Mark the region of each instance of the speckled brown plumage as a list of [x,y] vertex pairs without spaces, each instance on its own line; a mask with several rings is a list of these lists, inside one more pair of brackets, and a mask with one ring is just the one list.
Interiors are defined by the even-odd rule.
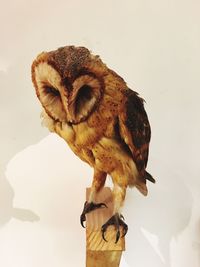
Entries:
[[87,64],[87,63],[90,59],[90,54],[89,50],[83,47],[79,47],[75,50],[73,46],[69,46],[65,47],[62,47],[57,50],[53,53],[51,54],[49,59],[52,64],[57,67],[57,69],[62,76],[63,77],[73,78],[79,74],[79,72],[83,66]]
[[[110,222],[123,226],[127,230],[127,226],[121,222],[120,210],[123,204],[127,186],[136,186],[142,194],[147,195],[146,180],[155,181],[150,174],[146,171],[151,131],[147,115],[144,108],[144,101],[137,93],[129,89],[124,81],[118,74],[111,70],[103,63],[99,57],[91,54],[88,49],[81,47],[67,46],[54,51],[41,53],[32,64],[32,78],[36,91],[38,97],[44,109],[43,114],[43,118],[44,122],[51,131],[55,132],[63,138],[78,157],[89,164],[94,170],[93,182],[88,206],[83,209],[91,211],[95,206],[95,196],[104,185],[108,173],[113,179],[114,216]],[[109,225],[104,225],[102,229],[104,232]],[[81,218],[84,218],[84,211]],[[120,233],[117,232],[117,239]]]

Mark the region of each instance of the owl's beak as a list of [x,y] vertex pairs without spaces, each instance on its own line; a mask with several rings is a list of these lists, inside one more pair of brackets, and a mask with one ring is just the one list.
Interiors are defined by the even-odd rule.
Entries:
[[83,85],[83,86],[79,88],[77,87],[73,90],[69,98],[68,105],[68,113],[70,116],[70,121],[73,123],[78,123],[83,121],[86,120],[92,111],[94,107],[97,102],[98,98],[94,93],[93,89],[89,86],[87,85]]

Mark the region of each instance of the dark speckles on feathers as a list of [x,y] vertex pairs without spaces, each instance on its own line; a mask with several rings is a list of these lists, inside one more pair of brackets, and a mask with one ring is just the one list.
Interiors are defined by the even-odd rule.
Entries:
[[127,104],[127,117],[126,124],[132,135],[133,142],[136,147],[139,148],[146,143],[149,143],[150,139],[151,132],[150,131],[150,126],[149,124],[147,115],[144,109],[144,104],[143,106],[144,100],[140,98],[136,92],[129,90],[127,90],[127,99],[128,97]]
[[146,112],[144,108],[144,100],[135,92],[129,89],[125,91],[127,101],[126,99],[124,114],[122,113],[120,117],[120,126],[124,125],[126,131],[118,131],[122,138],[129,147],[132,153],[132,156],[140,175],[140,180],[144,183],[146,179],[153,181],[153,178],[150,179],[146,174],[145,170],[147,165],[149,148],[149,144],[151,135],[151,131],[148,119]]
[[59,66],[59,71],[64,75],[62,76],[67,76],[74,77],[78,72],[86,63],[89,59],[90,57],[90,53],[88,49],[83,47],[66,46],[66,47],[59,48],[53,55],[53,60],[55,63],[58,68]]
[[117,119],[114,126],[115,137],[117,140],[121,145],[123,149],[123,150],[127,152],[127,154],[131,155],[132,153],[129,147],[125,142],[121,136],[120,131],[119,120],[117,117]]

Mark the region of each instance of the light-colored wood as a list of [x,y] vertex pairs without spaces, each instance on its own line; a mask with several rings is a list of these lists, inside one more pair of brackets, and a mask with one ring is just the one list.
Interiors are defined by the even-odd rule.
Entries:
[[[122,251],[126,250],[125,249],[125,239],[121,237],[117,243],[115,243],[116,237],[116,231],[114,226],[109,226],[106,232],[105,237],[108,242],[105,242],[102,237],[101,228],[104,223],[112,216],[113,210],[113,205],[112,196],[110,188],[106,187],[96,196],[95,202],[98,203],[102,202],[106,204],[109,208],[102,208],[95,210],[91,212],[86,215],[86,248],[87,252],[86,257],[87,257],[86,264],[87,267],[118,267],[120,262]],[[90,188],[87,188],[86,193],[86,198],[88,201],[90,190]]]
[[118,267],[120,263],[122,251],[87,251],[87,256],[86,267]]

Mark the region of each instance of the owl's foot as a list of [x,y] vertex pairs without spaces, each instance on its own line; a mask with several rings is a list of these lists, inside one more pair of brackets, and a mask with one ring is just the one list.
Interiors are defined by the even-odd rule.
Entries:
[[124,217],[123,216],[118,214],[117,212],[115,215],[114,215],[102,226],[101,231],[102,231],[102,235],[103,239],[107,242],[107,240],[105,238],[105,233],[107,230],[108,226],[113,225],[115,226],[117,232],[116,233],[116,239],[115,243],[117,243],[120,237],[120,226],[121,226],[123,230],[123,234],[122,234],[121,238],[125,236],[128,230],[128,228],[127,224],[123,221],[124,219]]
[[85,229],[84,222],[86,221],[86,217],[85,215],[90,212],[96,209],[106,207],[107,209],[107,205],[103,203],[96,203],[92,202],[88,203],[87,200],[84,205],[84,208],[82,213],[80,217],[80,222],[83,228],[84,227]]

